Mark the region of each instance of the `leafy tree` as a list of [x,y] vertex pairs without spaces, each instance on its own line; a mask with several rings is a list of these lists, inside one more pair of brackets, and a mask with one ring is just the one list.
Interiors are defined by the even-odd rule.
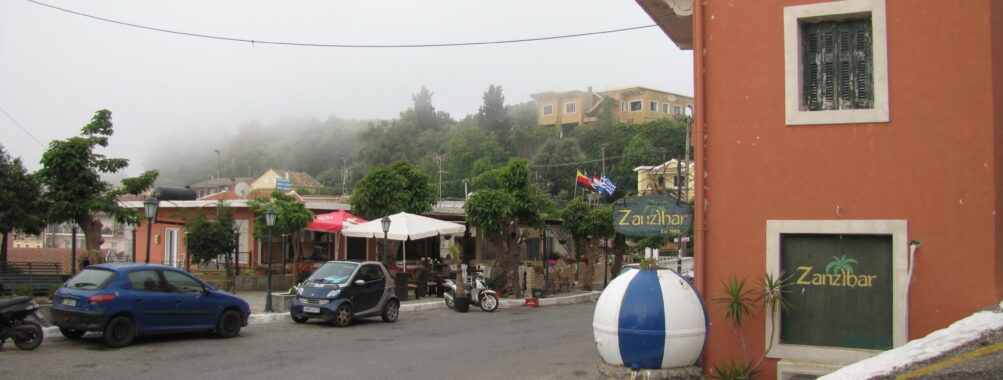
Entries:
[[373,219],[401,212],[419,214],[431,211],[431,205],[434,201],[434,193],[428,182],[428,176],[418,170],[411,163],[404,161],[398,161],[391,165],[382,165],[370,171],[356,186],[355,192],[349,201],[354,214],[366,219]]
[[532,183],[527,161],[517,158],[511,158],[507,166],[484,173],[474,180],[475,194],[466,202],[465,207],[468,223],[483,232],[486,239],[497,252],[493,273],[501,273],[501,287],[506,294],[520,294],[520,286],[518,270],[520,262],[520,247],[524,242],[524,234],[521,230],[522,226],[539,229],[543,227],[542,214],[552,211],[553,205],[549,198]]
[[562,228],[570,233],[575,243],[576,257],[580,258],[584,257],[587,264],[583,284],[586,289],[591,290],[595,269],[598,257],[598,240],[613,236],[614,230],[612,219],[612,206],[608,205],[591,210],[588,205],[579,198],[574,198],[561,212],[563,223]]
[[472,126],[463,126],[455,129],[450,138],[444,145],[447,156],[443,162],[444,178],[444,195],[448,196],[461,197],[465,196],[463,184],[463,179],[470,179],[483,172],[503,166],[510,154],[482,129]]
[[[304,203],[291,196],[278,191],[273,191],[270,198],[262,197],[257,197],[248,202],[248,207],[256,214],[255,219],[254,237],[259,240],[266,240],[268,236],[268,229],[263,212],[272,207],[277,214],[275,224],[272,228],[272,237],[288,234],[292,236],[294,257],[293,262],[294,268],[298,268],[302,254],[301,239],[302,230],[314,219],[314,214],[306,208]],[[293,271],[293,283],[299,282],[298,271]],[[268,244],[273,243],[269,240]]]
[[17,231],[32,234],[39,234],[45,227],[45,214],[47,206],[43,199],[38,195],[43,193],[43,188],[35,176],[28,174],[19,157],[12,159],[0,144],[0,206],[0,232],[2,236],[0,243],[0,271],[5,271],[8,260],[8,244],[10,232]]
[[534,165],[538,167],[536,171],[538,176],[537,181],[545,191],[553,195],[559,194],[561,190],[572,189],[575,185],[577,168],[575,163],[583,161],[585,157],[584,153],[579,149],[577,140],[573,138],[552,138],[545,143],[534,159]]
[[422,86],[419,93],[411,95],[414,103],[413,109],[414,115],[418,129],[422,131],[437,130],[442,126],[435,108],[432,104],[432,97],[433,93],[428,90],[425,86]]
[[[233,210],[221,201],[216,205],[216,219],[209,219],[204,212],[197,212],[187,220],[188,233],[186,242],[188,249],[189,257],[193,263],[197,264],[211,261],[221,255],[233,253],[236,249],[236,234],[233,228],[234,221],[233,216]],[[232,272],[228,270],[226,275],[230,276]]]
[[505,145],[509,142],[508,138],[511,126],[507,112],[504,103],[504,97],[502,87],[491,84],[482,97],[483,103],[478,112],[478,124],[484,129],[495,135],[498,141]]
[[110,158],[94,152],[96,146],[107,147],[109,138],[113,133],[111,112],[107,110],[98,110],[89,123],[81,129],[81,136],[59,141],[52,141],[41,159],[42,167],[37,174],[47,190],[45,196],[51,204],[48,210],[47,220],[52,223],[73,222],[81,227],[86,237],[86,249],[91,250],[100,249],[102,223],[96,218],[95,213],[106,213],[120,223],[137,224],[142,217],[140,211],[119,206],[117,200],[122,195],[129,194],[138,195],[151,188],[159,173],[154,170],[147,171],[137,177],[122,179],[122,187],[115,188],[100,178],[102,173],[116,173],[128,166],[128,159]]

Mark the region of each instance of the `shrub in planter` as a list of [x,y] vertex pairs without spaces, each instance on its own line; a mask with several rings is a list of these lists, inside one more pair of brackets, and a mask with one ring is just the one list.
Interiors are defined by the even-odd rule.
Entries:
[[12,292],[14,296],[29,296],[29,297],[33,295],[33,292],[31,286],[27,285],[18,285],[18,286],[13,287]]

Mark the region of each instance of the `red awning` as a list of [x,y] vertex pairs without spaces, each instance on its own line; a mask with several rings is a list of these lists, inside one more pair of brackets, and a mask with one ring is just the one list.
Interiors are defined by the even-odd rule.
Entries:
[[309,223],[306,229],[312,230],[332,232],[339,232],[346,226],[364,223],[367,221],[357,217],[343,210],[339,210],[331,213],[316,215],[313,221]]

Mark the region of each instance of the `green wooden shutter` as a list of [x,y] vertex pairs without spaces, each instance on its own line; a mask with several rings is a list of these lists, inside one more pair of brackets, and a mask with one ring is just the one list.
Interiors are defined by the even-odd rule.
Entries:
[[851,21],[829,21],[802,25],[802,76],[803,108],[810,111],[873,108],[871,28],[870,20],[853,20]]

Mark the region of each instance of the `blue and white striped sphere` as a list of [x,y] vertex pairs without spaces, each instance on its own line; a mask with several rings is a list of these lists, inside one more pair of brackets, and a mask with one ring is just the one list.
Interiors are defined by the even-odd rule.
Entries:
[[594,335],[600,355],[606,363],[630,368],[647,369],[672,368],[693,365],[703,350],[707,328],[706,311],[701,297],[689,282],[671,270],[644,270],[632,269],[616,277],[603,292],[598,300],[593,320]]

